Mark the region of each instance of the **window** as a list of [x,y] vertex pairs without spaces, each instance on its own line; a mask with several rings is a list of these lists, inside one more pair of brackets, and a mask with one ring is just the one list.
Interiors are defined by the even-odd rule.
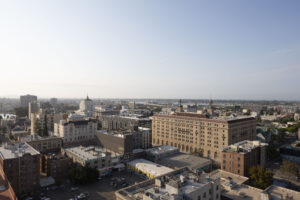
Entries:
[[206,198],[206,192],[204,192],[203,197],[204,198]]

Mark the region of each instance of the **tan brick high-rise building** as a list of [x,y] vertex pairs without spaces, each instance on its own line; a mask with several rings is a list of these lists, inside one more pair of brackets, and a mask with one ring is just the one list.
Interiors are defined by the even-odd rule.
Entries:
[[256,137],[256,122],[254,118],[250,117],[232,117],[214,118],[210,119],[203,115],[188,113],[177,113],[173,115],[154,115],[152,123],[152,145],[168,145],[178,147],[183,152],[203,151],[203,156],[211,158],[217,161],[220,161],[220,151],[227,146],[243,140],[254,140]]

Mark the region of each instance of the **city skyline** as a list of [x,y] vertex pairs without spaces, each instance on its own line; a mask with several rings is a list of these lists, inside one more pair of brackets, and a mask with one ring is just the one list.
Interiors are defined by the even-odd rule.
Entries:
[[87,93],[93,98],[127,98],[204,99],[300,100],[300,93],[297,93],[300,83],[300,39],[300,22],[300,1],[253,1],[249,2],[241,1],[192,1],[188,3],[181,1],[88,1],[88,3],[79,1],[53,1],[49,2],[27,1],[2,1],[0,8],[0,49],[1,83],[0,97],[18,97],[25,94],[33,94],[43,98],[84,98]]

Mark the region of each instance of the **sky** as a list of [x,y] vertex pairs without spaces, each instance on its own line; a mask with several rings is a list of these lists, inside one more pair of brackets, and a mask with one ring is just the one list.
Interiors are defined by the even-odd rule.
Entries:
[[98,0],[36,0],[18,1],[0,0],[0,97],[15,97],[26,94],[33,94],[43,98],[53,97],[62,98],[85,97],[87,92],[91,98],[147,98],[218,99],[283,100],[300,100],[300,0],[253,0],[249,1],[237,0],[221,0],[217,1],[205,0],[108,0],[104,1]]

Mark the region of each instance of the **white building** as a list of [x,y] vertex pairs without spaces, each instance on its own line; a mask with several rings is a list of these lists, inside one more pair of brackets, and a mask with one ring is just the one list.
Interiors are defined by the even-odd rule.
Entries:
[[90,140],[93,140],[95,136],[97,128],[97,123],[95,120],[91,119],[81,119],[83,120],[70,121],[62,120],[61,119],[59,123],[55,123],[54,126],[54,135],[58,137],[62,137],[64,143],[77,143]]
[[76,111],[77,114],[87,117],[93,117],[93,116],[95,109],[93,101],[87,96],[88,97],[80,102],[80,107],[78,111]]

